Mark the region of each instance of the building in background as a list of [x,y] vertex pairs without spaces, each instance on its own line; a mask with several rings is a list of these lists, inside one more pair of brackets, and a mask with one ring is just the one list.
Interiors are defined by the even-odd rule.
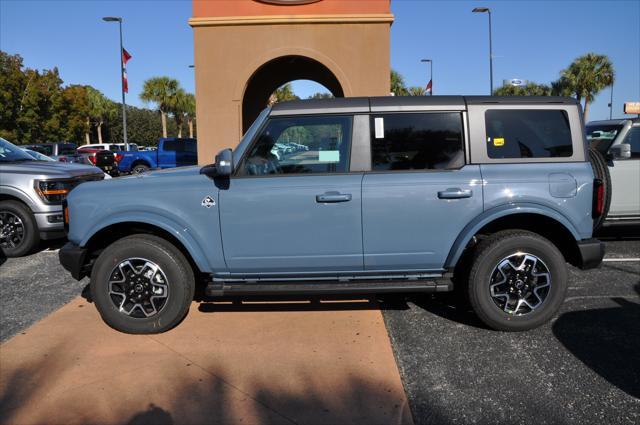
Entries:
[[311,80],[323,85],[336,97],[388,95],[390,83],[390,27],[393,21],[389,0],[193,0],[193,16],[189,22],[194,31],[194,55],[198,128],[198,156],[201,163],[211,162],[220,149],[236,146],[244,132],[267,104],[270,96],[277,88],[288,82],[301,79]]

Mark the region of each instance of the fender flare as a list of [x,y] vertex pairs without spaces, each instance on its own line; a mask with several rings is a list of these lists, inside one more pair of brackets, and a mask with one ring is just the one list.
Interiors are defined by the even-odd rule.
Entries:
[[139,223],[154,226],[167,232],[176,238],[185,248],[201,272],[207,272],[209,268],[207,260],[201,245],[193,235],[189,231],[189,226],[185,223],[181,224],[171,217],[154,212],[144,211],[129,211],[110,216],[108,220],[101,221],[87,232],[85,237],[80,241],[79,245],[83,247],[99,232],[110,226],[125,223]]
[[14,198],[22,202],[26,205],[33,211],[39,209],[38,203],[31,198],[27,193],[16,187],[8,186],[0,186],[0,195],[8,196],[9,197]]
[[532,203],[518,203],[501,205],[485,211],[469,223],[459,234],[450,250],[445,263],[445,268],[454,268],[470,240],[478,231],[491,222],[503,217],[511,215],[526,214],[535,214],[547,217],[556,221],[563,225],[572,235],[577,240],[581,239],[579,233],[573,224],[562,214],[554,209],[544,205]]

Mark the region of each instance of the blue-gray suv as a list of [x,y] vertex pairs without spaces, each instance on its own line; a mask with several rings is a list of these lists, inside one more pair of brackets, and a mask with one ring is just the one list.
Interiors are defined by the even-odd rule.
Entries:
[[226,149],[217,154],[214,164],[157,172],[80,186],[71,192],[65,206],[69,242],[60,252],[60,262],[77,280],[89,275],[92,298],[104,320],[113,328],[130,333],[159,333],[176,325],[185,316],[201,283],[206,295],[257,294],[440,292],[461,289],[482,321],[494,329],[513,331],[530,329],[545,323],[558,311],[567,290],[567,262],[583,269],[599,266],[604,254],[602,242],[592,238],[593,222],[602,209],[602,187],[589,162],[580,106],[571,98],[434,97],[330,99],[281,103],[263,111],[234,150]]

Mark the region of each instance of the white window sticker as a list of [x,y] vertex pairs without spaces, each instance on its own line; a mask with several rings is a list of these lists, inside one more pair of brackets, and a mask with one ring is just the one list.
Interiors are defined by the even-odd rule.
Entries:
[[319,154],[319,162],[339,162],[340,160],[340,152],[336,150],[331,150],[333,151],[320,151]]
[[384,137],[384,119],[380,117],[381,118],[375,118],[375,138],[378,139],[383,139]]

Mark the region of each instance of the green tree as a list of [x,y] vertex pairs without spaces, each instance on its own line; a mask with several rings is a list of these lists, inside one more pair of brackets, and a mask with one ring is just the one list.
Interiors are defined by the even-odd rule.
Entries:
[[177,80],[167,77],[155,77],[144,81],[143,90],[139,97],[144,101],[155,103],[160,112],[162,125],[162,133],[163,137],[167,137],[167,114],[171,111],[176,98],[176,94],[180,88],[179,83]]
[[317,92],[307,98],[309,99],[329,99],[334,98],[333,94],[326,92]]
[[561,71],[561,76],[554,88],[560,94],[572,93],[580,103],[584,98],[584,121],[588,120],[589,107],[596,95],[605,88],[612,85],[615,77],[613,66],[609,58],[605,55],[601,55],[593,53],[589,53],[575,59],[567,68]]
[[30,80],[22,70],[23,60],[19,55],[13,55],[0,51],[0,137],[17,142],[17,120],[20,110],[26,87],[30,84]]
[[[110,121],[116,114],[117,108],[117,104],[106,97],[98,90],[91,87],[87,87],[86,93],[88,104],[87,122],[93,124],[96,128],[98,139],[98,143],[103,143],[103,127],[107,121]],[[88,132],[85,140],[87,144],[90,143]]]
[[407,89],[407,95],[410,96],[426,96],[427,92],[425,88],[420,86],[412,86]]
[[268,104],[270,106],[276,103],[294,100],[299,100],[299,98],[293,91],[291,83],[286,83],[280,87],[271,95],[269,99]]
[[194,137],[194,123],[196,119],[196,100],[194,94],[188,92],[185,97],[185,107],[184,111],[189,131],[189,137],[192,138]]
[[409,95],[409,93],[405,83],[404,78],[401,74],[396,71],[392,69],[390,75],[390,91],[396,96],[405,96]]
[[504,85],[494,90],[494,95],[499,96],[550,96],[552,93],[552,88],[544,84],[539,84],[531,82],[524,86]]

